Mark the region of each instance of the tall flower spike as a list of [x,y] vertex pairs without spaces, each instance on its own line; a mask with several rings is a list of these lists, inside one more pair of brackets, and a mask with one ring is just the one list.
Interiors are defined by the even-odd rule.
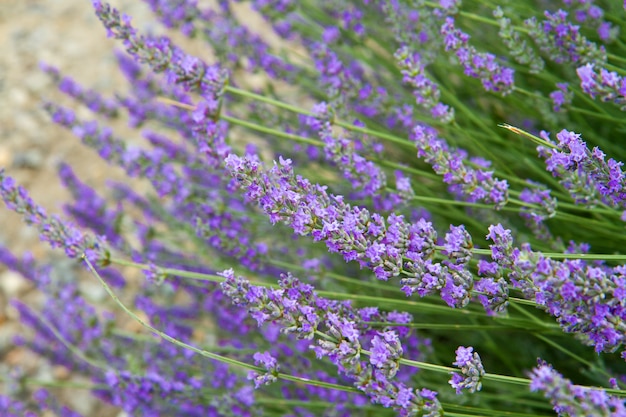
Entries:
[[479,53],[473,46],[469,45],[469,35],[463,32],[455,27],[455,21],[453,17],[447,17],[441,28],[441,33],[444,37],[445,50],[454,52],[464,70],[465,75],[480,79],[486,91],[491,91],[506,95],[513,91],[514,81],[514,70],[499,64],[495,55],[488,53]]
[[462,150],[451,148],[444,139],[438,137],[436,130],[428,125],[418,124],[414,129],[410,138],[416,145],[418,149],[417,156],[425,159],[437,174],[442,175],[445,183],[450,184],[453,191],[458,191],[467,201],[474,202],[482,201],[495,204],[496,209],[503,207],[508,201],[508,184],[506,180],[500,180],[493,177],[493,172],[469,167],[465,160],[467,156]]
[[543,392],[545,397],[550,400],[556,412],[560,415],[598,417],[626,416],[626,401],[618,397],[610,396],[603,390],[599,388],[595,389],[586,388],[572,384],[570,380],[565,378],[544,361],[538,359],[538,364],[529,375],[531,379],[530,390],[534,392],[539,391]]
[[395,52],[394,57],[399,67],[403,76],[403,82],[413,88],[413,95],[418,106],[430,111],[432,116],[443,123],[452,123],[454,120],[454,109],[444,104],[439,101],[441,94],[439,90],[438,85],[427,76],[425,67],[421,61],[421,55],[415,52],[411,52],[407,47],[402,47]]
[[570,260],[558,261],[544,257],[540,252],[533,252],[527,243],[518,248],[514,247],[511,231],[499,224],[490,226],[487,238],[495,243],[490,246],[492,253],[492,258],[502,270],[496,273],[502,274],[506,268],[508,277],[514,286],[522,291],[527,299],[534,300],[539,308],[554,316],[564,331],[575,334],[586,345],[593,346],[596,352],[613,352],[626,342],[626,266],[618,266],[611,268],[589,264],[581,260]]
[[218,66],[209,66],[197,58],[186,54],[165,37],[153,38],[140,36],[132,25],[128,16],[122,15],[108,4],[97,0],[92,0],[98,17],[105,27],[109,36],[122,40],[127,51],[139,62],[148,64],[154,72],[159,73],[164,72],[169,83],[182,85],[187,89],[200,93],[208,101],[219,99],[223,93],[222,89],[229,75]]
[[482,390],[482,378],[485,373],[480,357],[477,352],[473,352],[473,347],[466,347],[459,346],[456,351],[456,360],[453,364],[461,369],[461,373],[453,373],[449,382],[452,387],[455,388],[457,394],[461,394],[464,389],[471,393]]
[[[558,149],[547,150],[543,146],[537,149],[546,161],[546,170],[556,177],[560,177],[560,181],[578,202],[588,206],[592,206],[600,201],[615,208],[626,209],[626,177],[621,169],[622,163],[611,158],[606,162],[605,155],[597,146],[590,151],[585,142],[581,139],[581,135],[564,129],[557,134],[558,144]],[[552,142],[544,131],[540,135],[546,140]]]
[[567,63],[596,64],[601,67],[605,66],[607,59],[607,54],[604,46],[599,46],[593,42],[587,40],[579,31],[580,27],[571,23],[567,20],[568,14],[564,10],[559,10],[553,13],[545,10],[544,15],[547,18],[539,23],[535,17],[526,20],[525,25],[529,30],[529,34],[535,41],[543,53],[557,63]]
[[54,248],[58,247],[63,248],[67,256],[71,258],[80,258],[84,253],[93,264],[103,266],[109,264],[109,251],[105,241],[102,237],[82,232],[72,224],[55,216],[48,216],[43,208],[37,205],[29,196],[24,188],[17,185],[12,177],[6,175],[4,170],[0,170],[0,196],[4,201],[8,208],[22,215],[27,224],[35,226],[39,231],[41,240],[47,242]]
[[403,416],[438,415],[443,412],[434,392],[427,390],[415,390],[394,378],[402,351],[397,335],[394,331],[379,332],[372,341],[372,350],[369,363],[360,360],[363,353],[360,340],[361,336],[354,318],[356,316],[349,305],[342,305],[335,301],[321,298],[313,291],[313,287],[302,283],[290,275],[283,275],[279,281],[280,289],[275,290],[253,285],[248,281],[240,277],[236,277],[231,269],[221,273],[226,279],[221,285],[224,292],[237,305],[244,306],[261,323],[270,321],[280,323],[282,332],[295,334],[299,338],[313,339],[316,334],[323,333],[325,336],[318,339],[318,344],[309,346],[319,358],[327,357],[338,367],[339,371],[353,381],[354,385],[370,398],[371,402],[395,409]]

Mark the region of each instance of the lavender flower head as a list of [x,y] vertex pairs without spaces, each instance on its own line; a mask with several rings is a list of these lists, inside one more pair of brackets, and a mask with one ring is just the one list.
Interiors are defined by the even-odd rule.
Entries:
[[554,407],[554,411],[561,416],[582,416],[599,417],[622,416],[626,415],[626,403],[624,399],[608,395],[605,391],[600,388],[596,389],[586,388],[572,384],[570,380],[565,378],[544,361],[538,359],[538,364],[530,374],[531,381],[530,390],[543,392],[545,397],[549,399]]
[[461,394],[465,390],[471,393],[482,390],[482,378],[485,374],[485,372],[480,357],[477,352],[473,352],[473,347],[467,347],[459,346],[456,351],[456,359],[453,364],[459,368],[460,368],[460,373],[453,373],[449,383],[455,389],[457,394]]

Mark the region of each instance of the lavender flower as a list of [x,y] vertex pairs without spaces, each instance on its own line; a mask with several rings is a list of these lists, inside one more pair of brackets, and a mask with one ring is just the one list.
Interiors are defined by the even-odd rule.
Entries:
[[85,254],[93,264],[106,266],[109,261],[109,252],[104,238],[82,232],[74,226],[56,216],[48,216],[43,208],[35,204],[24,188],[18,186],[12,178],[6,175],[4,171],[0,169],[0,195],[8,208],[22,215],[27,224],[35,226],[39,231],[41,240],[47,242],[54,248],[58,247],[63,248],[67,256],[71,258],[77,258]]
[[263,385],[269,385],[277,380],[276,376],[279,371],[280,367],[278,364],[276,359],[268,352],[256,352],[253,356],[256,365],[260,366],[267,371],[263,374],[259,374],[253,371],[248,375],[248,379],[254,380],[255,388],[258,388]]
[[544,361],[538,359],[538,364],[530,373],[531,380],[530,391],[544,391],[544,396],[550,400],[559,416],[570,416],[579,415],[603,417],[626,415],[626,403],[623,399],[609,395],[602,389],[592,389],[574,385],[570,380],[565,378]]
[[431,165],[436,173],[443,176],[444,182],[453,186],[453,190],[457,190],[470,202],[484,201],[494,203],[498,209],[502,207],[507,203],[508,195],[508,182],[493,177],[493,172],[472,168],[465,162],[466,154],[461,150],[451,148],[443,139],[439,138],[435,129],[426,125],[418,124],[414,129],[411,136],[411,140],[416,143],[418,150],[418,157],[422,157]]
[[428,78],[420,54],[411,51],[406,47],[398,49],[395,53],[394,57],[401,70],[403,77],[403,82],[413,88],[413,94],[418,105],[423,108],[430,111],[432,116],[436,119],[444,123],[452,123],[454,120],[454,109],[440,102],[440,92],[437,84]]
[[58,69],[41,62],[40,66],[42,70],[51,76],[53,80],[57,85],[60,91],[75,99],[86,106],[94,112],[104,115],[109,118],[114,118],[118,116],[118,109],[119,105],[113,100],[104,98],[100,93],[90,89],[85,89],[69,77],[62,77]]
[[554,13],[547,11],[544,12],[545,20],[539,23],[535,17],[526,20],[525,25],[529,30],[531,36],[545,55],[550,57],[555,63],[564,63],[568,62],[575,63],[579,62],[583,64],[596,64],[601,67],[605,65],[607,60],[605,48],[587,40],[579,31],[579,26],[574,25],[567,20],[568,14],[564,10],[559,10]]
[[295,334],[298,338],[313,339],[316,334],[321,332],[327,336],[318,340],[318,344],[310,346],[319,358],[327,357],[338,367],[339,371],[353,381],[354,385],[370,398],[371,402],[394,408],[403,416],[414,416],[429,412],[436,415],[441,409],[434,392],[414,390],[393,379],[398,367],[397,361],[402,354],[397,335],[390,331],[378,334],[372,341],[372,351],[369,364],[360,360],[362,353],[360,334],[350,312],[350,306],[322,298],[316,295],[311,286],[300,282],[290,275],[281,277],[279,291],[251,285],[246,279],[235,276],[231,269],[221,273],[226,279],[221,285],[224,292],[237,305],[245,306],[260,324],[269,321],[280,323],[282,333]]
[[453,265],[460,265],[468,263],[472,256],[472,251],[473,245],[471,237],[463,225],[457,226],[450,225],[450,231],[445,236],[444,250],[441,252],[449,258],[449,262]]
[[453,364],[461,369],[461,373],[453,373],[449,383],[455,389],[457,394],[461,394],[464,389],[471,393],[482,390],[482,378],[485,373],[480,357],[477,352],[473,352],[473,347],[467,347],[459,346],[456,351],[456,360]]
[[622,77],[616,72],[609,71],[597,65],[601,69],[597,72],[596,67],[592,62],[585,65],[578,67],[576,71],[579,78],[581,87],[584,92],[593,98],[599,97],[603,102],[611,102],[619,106],[622,111],[626,111],[626,78]]
[[308,121],[313,129],[317,131],[320,138],[325,145],[324,150],[327,159],[335,163],[343,171],[344,175],[351,183],[355,189],[362,189],[367,196],[373,196],[379,193],[382,188],[386,186],[386,178],[382,169],[372,162],[367,160],[355,150],[356,144],[348,138],[342,137],[337,137],[332,131],[331,120],[333,117],[332,111],[326,103],[319,103],[314,107],[313,111],[315,118]]
[[447,17],[444,24],[442,25],[440,34],[444,36],[445,50],[454,52],[464,70],[465,75],[480,79],[483,86],[487,91],[491,91],[506,95],[512,92],[514,82],[513,77],[514,73],[513,69],[503,66],[498,63],[495,55],[488,53],[479,53],[473,46],[469,45],[469,40],[470,36],[459,29],[455,27],[455,21],[453,17]]
[[550,232],[545,224],[545,220],[552,218],[556,215],[557,204],[557,200],[550,195],[550,190],[546,187],[538,183],[527,181],[533,187],[523,189],[519,196],[520,201],[534,205],[523,206],[520,215],[526,220],[526,224],[539,240],[547,240],[551,238]]
[[490,226],[487,238],[494,242],[491,246],[492,258],[500,268],[506,268],[511,271],[508,275],[513,286],[523,291],[526,298],[535,300],[538,307],[555,317],[564,331],[575,334],[586,344],[594,347],[597,352],[612,352],[621,346],[626,340],[626,266],[617,266],[613,268],[590,265],[581,260],[571,260],[557,261],[544,257],[540,252],[533,252],[527,243],[520,248],[514,248],[511,232],[499,224]]
[[98,0],[92,0],[97,15],[107,30],[108,35],[122,40],[128,52],[140,62],[149,64],[156,73],[164,72],[169,82],[183,85],[188,89],[197,91],[209,102],[218,99],[222,93],[221,89],[228,75],[218,66],[210,67],[197,58],[188,55],[166,38],[145,38],[138,35],[130,22],[130,17],[123,15],[109,5]]
[[[589,206],[602,202],[616,208],[626,208],[626,178],[621,168],[623,162],[618,162],[611,158],[605,162],[605,154],[597,147],[590,151],[587,147],[585,142],[580,138],[581,135],[564,129],[557,134],[558,144],[558,149],[547,150],[543,147],[537,148],[546,161],[546,169],[556,177],[561,177],[560,181],[575,199],[579,202]],[[542,138],[552,143],[546,133],[542,132]]]
[[557,83],[556,85],[558,89],[552,92],[549,96],[553,103],[553,109],[556,113],[560,112],[563,106],[569,106],[573,99],[573,92],[568,89],[568,83]]

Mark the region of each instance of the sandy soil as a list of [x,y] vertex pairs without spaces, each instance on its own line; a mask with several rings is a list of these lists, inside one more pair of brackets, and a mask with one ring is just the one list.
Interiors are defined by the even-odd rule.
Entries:
[[[4,169],[28,190],[33,198],[50,212],[61,212],[61,204],[69,196],[60,185],[56,175],[56,167],[60,161],[70,163],[82,180],[95,187],[103,186],[112,169],[92,151],[84,147],[67,131],[54,125],[41,108],[42,100],[53,100],[69,103],[39,68],[42,61],[55,66],[82,84],[108,93],[123,86],[123,80],[116,70],[113,52],[117,43],[106,35],[87,0],[0,0],[0,169]],[[67,370],[46,364],[25,349],[12,346],[13,335],[24,332],[17,322],[17,313],[7,302],[13,298],[19,298],[32,305],[40,299],[29,283],[20,276],[0,266],[0,394],[6,389],[1,380],[10,367],[20,366],[36,379],[62,378],[73,379]],[[36,231],[25,226],[21,219],[0,204],[0,244],[7,246],[18,255],[30,250],[38,259],[45,260],[54,255],[44,245],[39,244]],[[85,390],[73,390],[66,398],[72,407],[86,416],[124,416],[111,407],[105,407],[93,400]],[[135,24],[141,28],[154,27],[149,9],[139,0],[113,0],[112,4],[133,16]],[[78,108],[74,103],[73,108],[88,116],[88,110]]]

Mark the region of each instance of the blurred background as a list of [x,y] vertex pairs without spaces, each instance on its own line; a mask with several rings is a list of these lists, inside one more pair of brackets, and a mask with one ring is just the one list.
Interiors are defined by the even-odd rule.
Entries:
[[[105,178],[112,177],[122,178],[121,172],[108,166],[92,151],[86,148],[69,132],[53,124],[42,108],[43,100],[64,101],[80,115],[90,117],[90,112],[66,99],[56,88],[49,77],[39,69],[40,61],[55,66],[65,75],[88,87],[110,94],[115,90],[124,87],[124,81],[117,70],[113,51],[117,45],[113,39],[108,39],[88,0],[0,0],[0,169],[4,169],[29,191],[32,197],[50,213],[62,213],[62,205],[69,195],[61,186],[56,174],[59,161],[68,162],[83,181],[97,188],[106,185]],[[24,348],[13,344],[14,335],[24,334],[16,310],[10,306],[9,300],[18,298],[30,306],[36,307],[41,301],[31,284],[18,274],[0,266],[0,394],[5,393],[12,381],[1,381],[11,376],[11,370],[19,369],[30,378],[44,381],[53,379],[80,382],[64,368],[51,366]],[[76,273],[76,263],[65,260],[62,252],[54,251],[39,243],[37,230],[27,227],[19,216],[0,205],[0,244],[9,248],[17,257],[30,251],[36,259],[44,262],[53,260],[69,273]],[[57,390],[69,406],[86,416],[125,416],[111,407],[104,407],[91,396],[87,390]],[[125,11],[133,17],[134,24],[141,29],[160,30],[155,23],[150,23],[150,9],[138,0],[112,0],[111,4]],[[96,299],[105,295],[97,282],[85,279],[81,286]]]

